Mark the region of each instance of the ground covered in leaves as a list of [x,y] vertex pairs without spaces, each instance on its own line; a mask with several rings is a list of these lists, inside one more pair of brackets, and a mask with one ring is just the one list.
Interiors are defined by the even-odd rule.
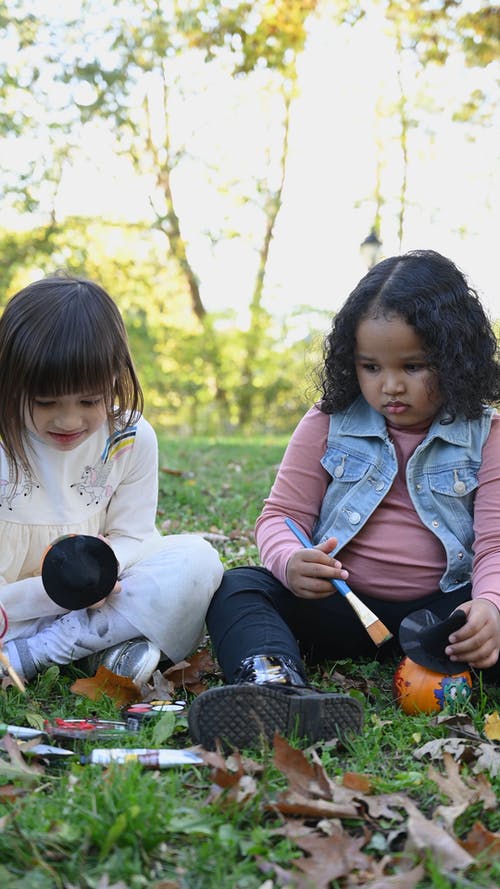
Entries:
[[[193,696],[222,679],[207,642],[187,661],[154,674],[151,683],[141,689],[101,668],[93,679],[84,678],[73,669],[50,668],[23,693],[6,679],[0,692],[0,882],[3,889],[283,889],[349,889],[362,886],[371,889],[438,889],[499,886],[500,882],[500,690],[484,685],[480,674],[474,675],[472,699],[465,712],[406,716],[392,699],[392,677],[397,663],[335,661],[308,678],[320,688],[349,693],[362,701],[366,713],[363,733],[341,745],[333,738],[312,747],[276,735],[273,746],[256,751],[208,752],[195,747],[197,762],[162,768],[130,757],[98,766],[90,761],[95,748],[191,750],[185,713]],[[252,527],[281,455],[284,442],[254,441],[241,442],[163,442],[159,526],[170,533],[192,529],[209,536],[228,566],[257,560]],[[177,711],[153,711],[145,717],[126,720],[133,702],[153,703],[159,700],[185,701]],[[31,727],[38,736],[22,740],[13,727]]]

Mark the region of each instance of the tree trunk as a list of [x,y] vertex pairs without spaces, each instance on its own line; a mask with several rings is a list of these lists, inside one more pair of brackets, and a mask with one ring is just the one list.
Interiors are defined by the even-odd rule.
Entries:
[[268,194],[264,209],[266,220],[264,239],[259,253],[259,265],[250,307],[250,323],[245,339],[245,354],[242,369],[238,400],[238,417],[240,426],[248,426],[252,420],[255,391],[255,378],[256,362],[261,346],[266,325],[267,315],[262,306],[262,301],[265,278],[271,244],[277,218],[282,205],[282,194],[285,180],[288,151],[292,92],[283,83],[282,90],[284,104],[283,137],[280,160],[280,180],[276,190]]

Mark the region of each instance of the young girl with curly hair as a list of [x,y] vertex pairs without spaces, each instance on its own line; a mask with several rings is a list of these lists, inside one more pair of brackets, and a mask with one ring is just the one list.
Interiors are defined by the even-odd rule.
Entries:
[[[222,577],[222,566],[215,550],[198,535],[161,535],[156,527],[158,487],[158,447],[155,432],[142,414],[143,396],[130,353],[124,324],[115,302],[97,283],[60,274],[34,282],[9,299],[0,320],[0,602],[9,623],[3,651],[19,678],[29,681],[48,665],[75,662],[85,671],[94,673],[100,664],[120,675],[128,676],[139,685],[147,681],[161,660],[175,662],[193,652],[203,631],[206,608]],[[118,583],[104,601],[84,609],[69,596],[67,608],[56,602],[45,591],[40,563],[47,548],[58,538],[74,534],[103,538],[113,551],[118,565]]]
[[[295,730],[312,740],[333,736],[340,727],[359,730],[363,716],[357,702],[348,696],[317,693],[306,685],[304,663],[376,655],[377,648],[345,599],[335,592],[331,579],[343,579],[396,637],[403,618],[422,608],[445,620],[459,605],[467,617],[465,625],[450,635],[445,651],[448,658],[494,674],[500,651],[500,419],[492,405],[500,400],[500,373],[495,336],[475,291],[452,261],[431,250],[420,250],[379,262],[358,284],[333,320],[320,373],[322,398],[302,419],[292,436],[272,488],[255,528],[263,567],[242,567],[227,571],[208,611],[207,624],[228,685],[200,694],[190,712],[191,737],[211,747],[217,737],[242,746],[254,744],[260,736]],[[304,548],[284,521],[290,517],[315,548]]]

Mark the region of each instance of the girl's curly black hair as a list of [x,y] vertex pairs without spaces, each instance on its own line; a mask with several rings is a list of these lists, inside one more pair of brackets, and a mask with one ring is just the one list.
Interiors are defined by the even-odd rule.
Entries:
[[400,256],[388,258],[378,263],[362,278],[333,320],[332,327],[324,342],[324,362],[318,373],[322,393],[321,410],[329,414],[346,409],[360,393],[354,362],[356,330],[361,320],[368,318],[399,316],[412,326],[421,338],[430,365],[436,373],[445,415],[450,422],[458,413],[470,419],[479,417],[485,404],[500,401],[500,368],[495,334],[475,290],[469,286],[465,277],[452,261],[431,250],[415,250]]

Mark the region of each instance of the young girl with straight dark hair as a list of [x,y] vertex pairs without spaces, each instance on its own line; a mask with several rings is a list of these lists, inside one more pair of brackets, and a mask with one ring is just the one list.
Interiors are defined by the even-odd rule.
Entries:
[[[209,601],[223,574],[217,552],[198,535],[161,536],[155,526],[158,490],[158,450],[155,432],[142,414],[143,396],[130,353],[124,324],[115,302],[97,283],[60,274],[33,283],[11,298],[0,317],[0,601],[8,621],[3,650],[20,677],[28,681],[48,665],[75,662],[91,673],[101,664],[139,684],[148,680],[160,660],[175,662],[191,653],[200,638]],[[93,608],[64,608],[49,598],[40,575],[41,560],[48,547],[58,538],[75,534],[102,537],[112,549],[118,563],[118,580],[112,592]]]

